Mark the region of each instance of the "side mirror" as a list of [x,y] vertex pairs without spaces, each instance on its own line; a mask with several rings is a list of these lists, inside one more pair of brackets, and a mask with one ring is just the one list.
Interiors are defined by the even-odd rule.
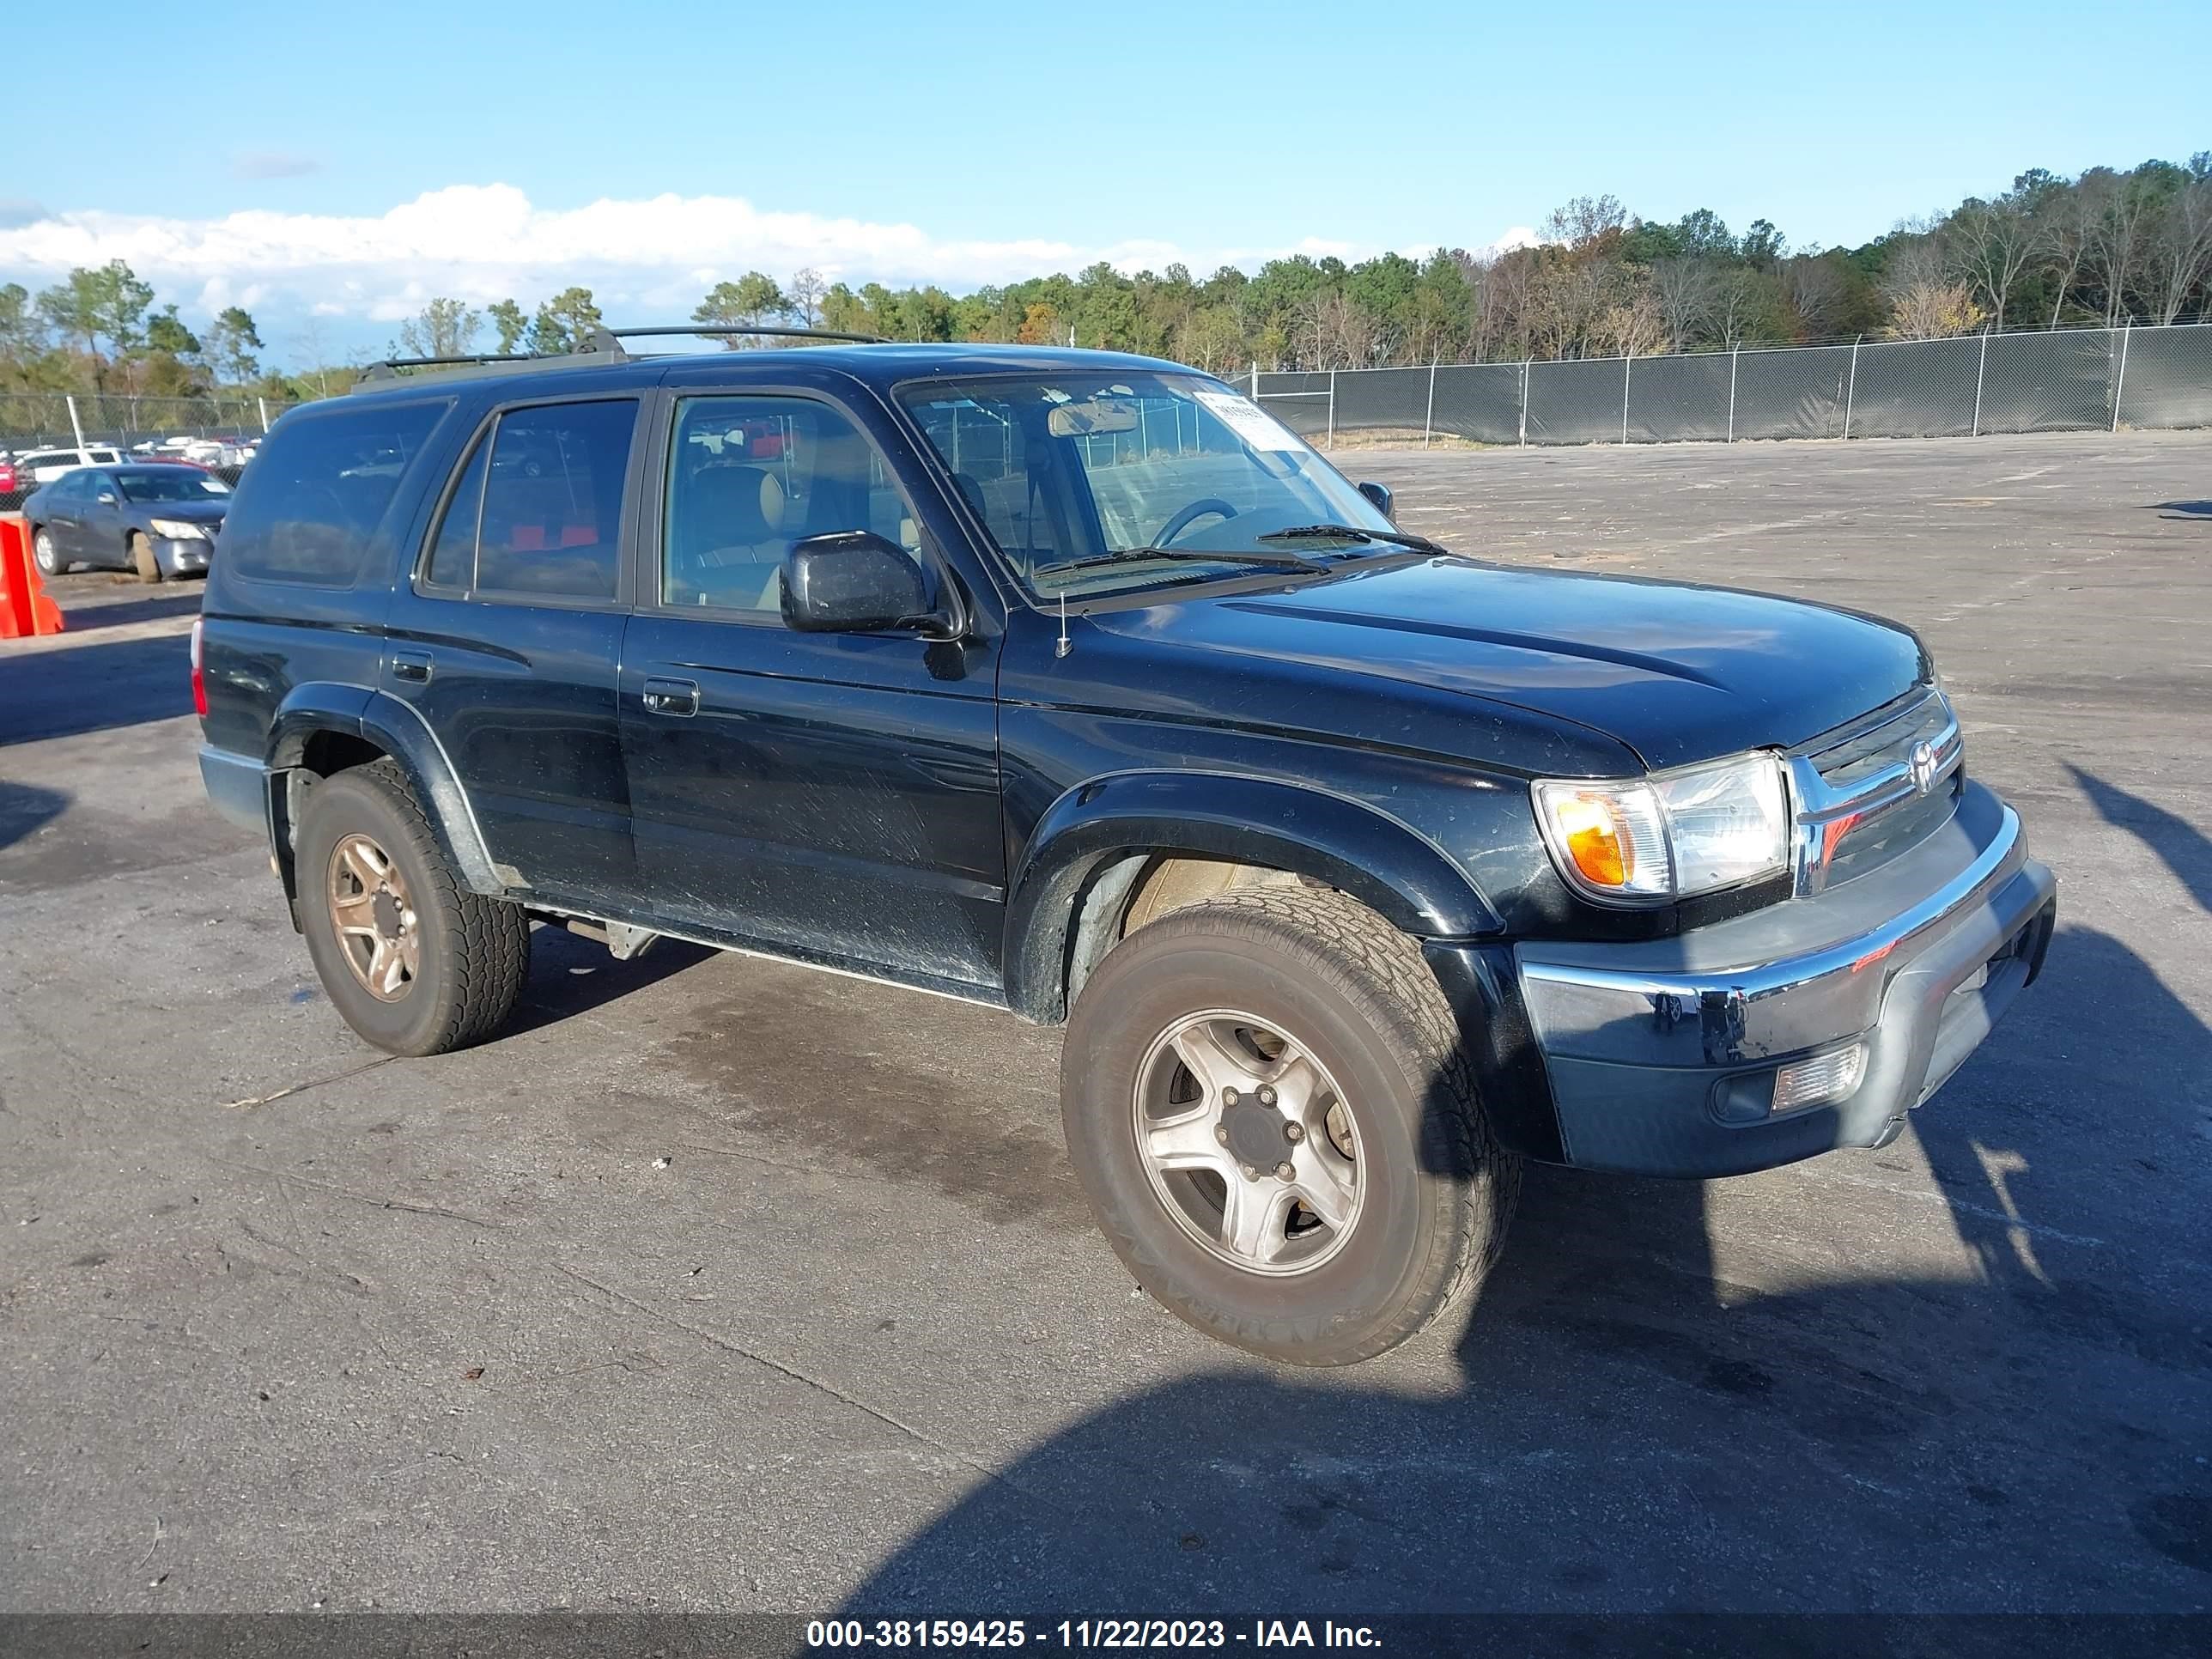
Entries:
[[1395,525],[1394,495],[1388,486],[1377,482],[1365,481],[1358,483],[1357,488],[1381,513]]
[[97,493],[95,499],[99,504],[111,506],[117,505],[118,497],[112,490],[102,489]]
[[799,631],[870,632],[902,628],[921,629],[942,620],[933,607],[921,566],[906,550],[872,532],[854,531],[811,537],[793,543],[782,564],[781,610],[787,625]]

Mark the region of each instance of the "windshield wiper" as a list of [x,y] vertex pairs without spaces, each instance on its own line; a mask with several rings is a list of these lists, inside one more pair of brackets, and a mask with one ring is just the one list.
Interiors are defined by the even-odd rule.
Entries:
[[1112,551],[1041,567],[1035,574],[1079,569],[1133,561],[1152,559],[1252,564],[1287,570],[1326,574],[1330,567],[1297,553],[1260,550],[1218,550],[1177,547],[1141,547]]
[[1257,536],[1259,541],[1304,539],[1349,541],[1362,544],[1381,542],[1418,551],[1438,554],[1447,554],[1449,550],[1427,538],[1396,532],[1370,531],[1343,524],[1322,523],[1286,528]]

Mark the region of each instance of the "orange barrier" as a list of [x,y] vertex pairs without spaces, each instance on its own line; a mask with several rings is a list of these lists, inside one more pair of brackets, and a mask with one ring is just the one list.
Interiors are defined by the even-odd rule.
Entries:
[[54,600],[45,593],[33,556],[27,526],[20,516],[0,516],[0,640],[60,633],[65,627],[62,611]]

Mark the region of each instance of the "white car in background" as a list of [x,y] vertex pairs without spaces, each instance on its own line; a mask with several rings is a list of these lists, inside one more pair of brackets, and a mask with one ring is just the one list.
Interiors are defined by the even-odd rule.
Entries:
[[24,488],[41,487],[78,466],[122,465],[124,457],[117,448],[106,446],[92,446],[78,448],[54,448],[28,451],[16,458],[16,471]]

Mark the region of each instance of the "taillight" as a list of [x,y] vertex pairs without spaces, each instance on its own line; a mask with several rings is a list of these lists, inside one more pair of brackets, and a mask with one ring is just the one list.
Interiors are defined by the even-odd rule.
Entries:
[[190,639],[191,686],[196,714],[204,719],[209,714],[204,666],[204,617],[195,617],[191,625]]

